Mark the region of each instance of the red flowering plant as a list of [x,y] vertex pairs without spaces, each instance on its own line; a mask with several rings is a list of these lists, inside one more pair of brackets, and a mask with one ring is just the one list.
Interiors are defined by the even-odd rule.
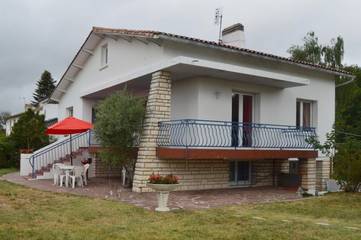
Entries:
[[179,178],[179,177],[172,174],[171,174],[164,176],[159,175],[161,174],[155,174],[153,173],[149,176],[148,181],[149,183],[154,184],[178,184]]

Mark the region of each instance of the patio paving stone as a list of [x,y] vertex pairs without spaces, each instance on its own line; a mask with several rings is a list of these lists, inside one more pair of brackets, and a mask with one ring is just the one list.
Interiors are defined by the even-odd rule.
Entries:
[[[172,192],[169,197],[169,207],[172,209],[205,209],[230,205],[250,203],[263,203],[281,201],[291,201],[301,199],[294,190],[269,187],[254,187],[252,188],[242,188],[222,189]],[[154,209],[157,204],[157,198],[156,193],[137,193],[133,192],[128,188],[124,188],[121,184],[121,179],[117,178],[91,178],[87,186],[83,188],[69,188],[54,186],[52,180],[27,180],[26,178],[19,176],[19,172],[7,174],[2,177],[4,180],[37,189],[61,193],[66,193],[115,200],[127,203],[148,209]]]

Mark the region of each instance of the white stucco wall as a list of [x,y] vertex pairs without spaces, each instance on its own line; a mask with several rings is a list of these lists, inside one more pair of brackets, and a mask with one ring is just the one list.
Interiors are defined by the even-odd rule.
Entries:
[[[89,89],[96,87],[102,83],[112,81],[125,74],[134,72],[138,69],[150,64],[154,64],[154,61],[160,61],[163,59],[162,48],[157,45],[152,43],[146,44],[136,40],[130,42],[120,39],[116,41],[110,38],[105,38],[94,51],[93,56],[91,56],[76,77],[59,102],[59,115],[60,119],[67,117],[66,114],[66,108],[73,106],[74,116],[89,121],[91,120],[91,109],[97,101],[93,99],[92,100],[80,98],[81,93]],[[105,68],[101,68],[101,46],[108,43],[108,66]]]
[[41,111],[40,109],[39,113],[44,115],[45,117],[45,121],[50,120],[56,118],[58,118],[58,104],[52,104],[46,103],[41,106]]
[[15,117],[7,119],[5,126],[5,130],[6,136],[9,136],[11,134],[12,128],[17,121],[18,121],[19,117],[18,115],[17,117]]
[[[232,91],[254,93],[259,106],[255,117],[256,122],[276,124],[296,125],[296,98],[317,101],[317,130],[322,140],[326,132],[330,131],[334,122],[335,108],[335,90],[333,76],[328,74],[297,67],[279,62],[274,62],[263,59],[243,56],[230,52],[220,51],[216,49],[201,47],[196,47],[190,44],[165,42],[160,46],[152,43],[146,44],[136,40],[130,42],[120,39],[116,41],[106,37],[98,46],[83,68],[78,74],[59,102],[59,119],[66,117],[66,108],[72,106],[74,110],[74,116],[91,122],[91,109],[96,103],[98,99],[81,99],[81,93],[129,73],[135,72],[139,69],[180,56],[192,57],[200,59],[231,64],[239,66],[244,66],[267,71],[271,75],[281,73],[286,76],[303,78],[310,81],[309,86],[287,88],[283,89],[264,85],[242,83],[242,79],[231,81],[206,77],[199,77],[174,81],[172,83],[172,119],[192,118],[231,121],[231,101]],[[101,70],[100,58],[101,48],[104,44],[108,44],[109,54],[109,66]]]
[[239,81],[229,81],[220,79],[200,78],[185,80],[173,84],[172,109],[172,119],[189,118],[225,121],[231,121],[232,94],[234,91],[244,93],[251,93],[256,96],[255,101],[257,101],[255,122],[269,124],[296,125],[296,99],[305,99],[314,101],[317,107],[314,127],[316,127],[318,134],[323,141],[327,132],[331,131],[335,118],[335,106],[334,102],[335,96],[335,84],[332,80],[318,76],[311,79],[309,86],[296,87],[284,89],[251,84],[246,84]]

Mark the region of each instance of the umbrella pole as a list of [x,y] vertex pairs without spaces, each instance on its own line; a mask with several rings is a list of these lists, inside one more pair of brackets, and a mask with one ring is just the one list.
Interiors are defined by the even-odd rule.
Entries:
[[73,165],[72,156],[72,134],[70,134],[70,159],[71,165]]

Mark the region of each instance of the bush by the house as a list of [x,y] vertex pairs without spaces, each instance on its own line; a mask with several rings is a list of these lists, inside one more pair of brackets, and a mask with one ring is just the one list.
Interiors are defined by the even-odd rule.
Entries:
[[17,157],[16,154],[17,152],[12,141],[7,137],[4,135],[6,134],[0,131],[0,168],[5,168],[18,167],[18,161],[16,161]]
[[142,128],[142,122],[145,114],[144,99],[132,95],[124,90],[111,95],[99,104],[96,110],[96,115],[95,130],[97,138],[103,148],[103,150],[100,155],[104,161],[109,166],[122,166],[127,170],[129,183],[132,183],[134,172],[136,159],[134,153],[134,148]]
[[334,170],[333,174],[335,179],[339,181],[343,187],[345,191],[350,191],[355,192],[359,190],[361,186],[361,142],[357,140],[353,139],[347,139],[345,143],[339,144],[337,148],[337,152],[334,158]]
[[331,164],[331,177],[337,180],[341,185],[345,191],[350,191],[354,192],[359,190],[361,187],[361,141],[351,138],[345,138],[345,143],[336,143],[336,134],[334,130],[326,135],[326,141],[322,143],[316,138],[311,138],[306,140],[313,145],[315,149],[320,151],[328,157],[330,158]]

